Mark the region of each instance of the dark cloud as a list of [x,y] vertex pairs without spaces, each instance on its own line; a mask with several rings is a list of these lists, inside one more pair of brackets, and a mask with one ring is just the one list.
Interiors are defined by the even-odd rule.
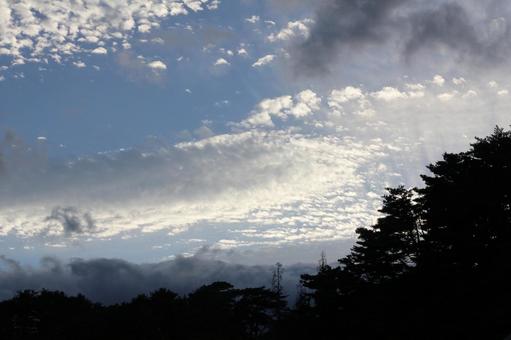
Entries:
[[[94,301],[109,304],[128,300],[141,293],[146,293],[164,287],[181,294],[189,293],[204,284],[208,284],[217,281],[227,281],[240,288],[249,287],[270,286],[273,266],[247,266],[234,264],[197,257],[178,257],[174,260],[151,264],[135,264],[121,260],[112,259],[74,260],[68,263],[63,263],[54,258],[44,258],[39,269],[36,270],[20,266],[17,262],[0,255],[0,300],[12,297],[18,290],[27,289],[41,289],[60,290],[70,294],[82,293]],[[295,265],[285,267],[284,276],[284,287],[291,300],[296,296],[296,287],[300,274],[312,272],[315,268],[307,265]]]
[[358,48],[371,43],[378,43],[386,40],[391,23],[391,13],[396,7],[406,2],[405,0],[368,0],[364,1],[342,0],[325,0],[321,4],[316,15],[315,22],[309,37],[295,52],[298,64],[302,71],[307,72],[326,71],[328,66],[337,56],[339,50]]
[[[495,17],[495,13],[490,13],[490,1],[482,13],[477,13],[471,1],[461,2],[442,0],[427,2],[412,0],[325,0],[319,5],[309,39],[295,48],[293,54],[298,72],[308,74],[325,73],[332,64],[352,53],[371,47],[376,47],[399,55],[399,59],[411,62],[421,52],[432,54],[449,52],[447,57],[465,61],[484,64],[504,61],[510,49],[510,34],[504,17]],[[491,8],[496,6],[492,1]]]
[[90,213],[86,212],[80,212],[77,208],[73,207],[57,207],[52,210],[51,215],[46,218],[47,221],[56,221],[60,223],[63,229],[63,232],[68,235],[75,234],[79,234],[87,232],[93,232],[96,228],[95,223]]
[[480,40],[474,24],[463,7],[456,3],[448,3],[433,9],[413,13],[409,18],[411,29],[411,33],[409,39],[407,40],[404,52],[406,56],[410,56],[416,53],[423,48],[430,46],[447,46],[465,55],[472,55],[482,53],[483,44]]

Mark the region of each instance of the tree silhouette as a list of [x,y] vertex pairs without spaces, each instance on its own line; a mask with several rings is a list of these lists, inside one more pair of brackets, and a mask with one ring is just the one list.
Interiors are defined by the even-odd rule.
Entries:
[[302,275],[298,299],[293,310],[287,308],[282,281],[283,266],[279,263],[275,265],[270,288],[261,287],[238,289],[226,282],[215,282],[201,287],[188,295],[180,296],[166,289],[140,295],[128,302],[111,306],[104,306],[92,303],[83,296],[69,297],[61,292],[37,291],[22,291],[10,300],[0,302],[0,339],[288,339],[479,339],[502,339],[511,333],[511,288],[509,284],[511,277],[511,132],[497,127],[491,136],[476,139],[467,152],[443,154],[442,160],[428,166],[429,174],[423,175],[424,185],[421,189],[388,188],[382,200],[381,215],[374,225],[356,229],[357,241],[348,254],[339,260],[336,266],[329,265],[325,253],[321,254],[317,273]]
[[387,280],[394,279],[406,272],[415,265],[420,252],[420,248],[423,235],[420,218],[421,206],[413,202],[414,191],[401,186],[397,188],[388,188],[388,194],[383,196],[383,207],[378,211],[385,216],[378,219],[377,223],[370,228],[357,228],[358,239],[350,254],[344,258],[339,260],[343,272],[363,282],[379,284]]

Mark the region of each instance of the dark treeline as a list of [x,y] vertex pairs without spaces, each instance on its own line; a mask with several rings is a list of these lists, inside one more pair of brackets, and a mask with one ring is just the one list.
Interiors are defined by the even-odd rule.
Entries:
[[10,300],[0,303],[0,339],[43,338],[54,339],[111,338],[115,339],[504,339],[511,331],[511,132],[497,127],[491,136],[475,140],[468,152],[444,154],[442,160],[428,166],[429,173],[423,176],[423,188],[390,187],[382,202],[381,215],[375,225],[357,230],[358,239],[348,255],[330,267],[323,255],[315,275],[302,275],[300,294],[294,306],[288,307],[280,282],[283,268],[277,264],[270,288],[237,289],[224,281],[205,286],[184,297],[164,289],[136,297],[128,303],[106,306],[92,303],[82,296],[68,297],[62,293],[23,291]]

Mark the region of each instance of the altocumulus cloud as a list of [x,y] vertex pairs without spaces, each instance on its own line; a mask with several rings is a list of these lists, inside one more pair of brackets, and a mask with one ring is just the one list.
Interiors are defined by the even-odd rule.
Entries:
[[[244,122],[234,124],[232,133],[207,137],[201,140],[160,147],[156,149],[135,148],[96,154],[63,163],[48,161],[43,152],[21,144],[5,143],[2,148],[4,175],[0,185],[2,206],[0,217],[0,231],[2,235],[14,234],[27,236],[92,234],[96,237],[106,237],[132,231],[150,232],[160,230],[176,234],[201,223],[283,226],[261,234],[245,231],[247,235],[259,237],[269,242],[290,242],[348,237],[359,223],[370,223],[374,216],[375,198],[366,196],[365,188],[373,185],[370,179],[365,181],[364,174],[375,173],[380,160],[390,149],[377,141],[361,145],[353,137],[313,131],[320,111],[321,98],[311,90],[305,90],[294,96],[285,96],[262,101]],[[237,246],[227,239],[220,242],[223,247]],[[266,121],[261,125],[257,116],[264,116]],[[17,171],[23,163],[23,172]]]
[[[174,236],[195,227],[203,228],[205,236],[209,225],[221,226],[225,232],[216,239],[207,241],[222,249],[254,245],[281,245],[351,238],[354,228],[372,223],[380,202],[379,197],[385,186],[398,184],[419,185],[418,175],[427,163],[435,161],[445,151],[463,150],[475,135],[486,135],[495,123],[505,125],[511,103],[507,91],[510,84],[496,82],[482,83],[459,77],[451,79],[437,75],[421,82],[402,82],[371,90],[358,86],[339,87],[321,95],[307,89],[295,94],[262,100],[241,122],[232,122],[232,132],[218,135],[205,134],[203,139],[171,145],[160,144],[157,148],[139,147],[90,155],[62,163],[48,160],[42,142],[39,148],[26,145],[10,132],[0,149],[2,164],[0,234],[30,237],[41,235],[106,238],[131,233],[164,231]],[[59,207],[74,207],[78,210],[64,211]],[[94,218],[89,224],[86,213]]]
[[153,28],[157,28],[162,20],[168,17],[182,15],[207,9],[216,9],[220,1],[170,0],[89,1],[89,0],[75,2],[64,0],[45,1],[29,0],[12,1],[8,0],[0,0],[0,55],[5,55],[11,57],[15,65],[27,62],[46,62],[50,60],[60,62],[79,53],[107,54],[108,50],[105,46],[114,42],[119,42],[127,46],[134,32],[147,33]]

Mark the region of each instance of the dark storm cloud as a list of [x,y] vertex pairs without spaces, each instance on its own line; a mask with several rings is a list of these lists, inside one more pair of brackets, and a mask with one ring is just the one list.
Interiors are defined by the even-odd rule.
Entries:
[[315,24],[312,29],[309,37],[295,52],[299,66],[306,72],[311,71],[325,71],[329,63],[333,61],[340,49],[348,49],[361,47],[367,44],[384,41],[392,24],[391,13],[396,7],[407,2],[403,0],[370,0],[364,1],[342,0],[324,0],[320,5],[316,15]]
[[80,212],[77,208],[73,207],[57,207],[52,210],[51,215],[47,217],[46,221],[56,221],[60,223],[63,229],[63,232],[68,235],[73,234],[78,234],[86,232],[91,232],[95,230],[96,226],[94,221],[90,213],[86,212]]
[[313,74],[327,71],[330,65],[345,57],[350,53],[355,53],[367,47],[389,48],[397,51],[401,60],[411,61],[419,53],[433,53],[446,50],[450,51],[449,56],[460,60],[484,64],[504,61],[505,57],[510,50],[509,41],[510,36],[506,18],[499,16],[495,12],[490,10],[500,3],[500,7],[508,6],[502,1],[478,3],[479,6],[487,5],[480,13],[475,13],[475,7],[471,1],[459,2],[443,0],[427,2],[412,0],[324,0],[318,6],[314,25],[307,40],[295,48],[293,55],[298,71],[307,74]]
[[456,3],[448,3],[433,9],[413,13],[409,18],[411,29],[411,33],[406,45],[404,52],[406,56],[411,56],[423,48],[430,46],[441,45],[448,46],[453,49],[464,54],[472,55],[482,53],[483,43],[479,38],[474,24],[463,7]]
[[[239,288],[249,287],[270,286],[273,266],[248,266],[231,264],[220,261],[209,260],[198,257],[178,257],[174,260],[151,264],[135,264],[121,260],[112,259],[74,260],[69,263],[63,263],[53,258],[43,258],[41,268],[36,270],[23,267],[16,262],[0,255],[0,300],[12,297],[17,291],[25,289],[39,289],[60,290],[70,294],[82,293],[92,300],[108,304],[117,302],[126,301],[141,293],[147,293],[163,287],[181,294],[189,293],[202,285],[218,281],[227,281]],[[313,266],[301,265],[285,267],[284,276],[284,287],[291,300],[295,297],[296,289],[300,274],[314,271]]]

